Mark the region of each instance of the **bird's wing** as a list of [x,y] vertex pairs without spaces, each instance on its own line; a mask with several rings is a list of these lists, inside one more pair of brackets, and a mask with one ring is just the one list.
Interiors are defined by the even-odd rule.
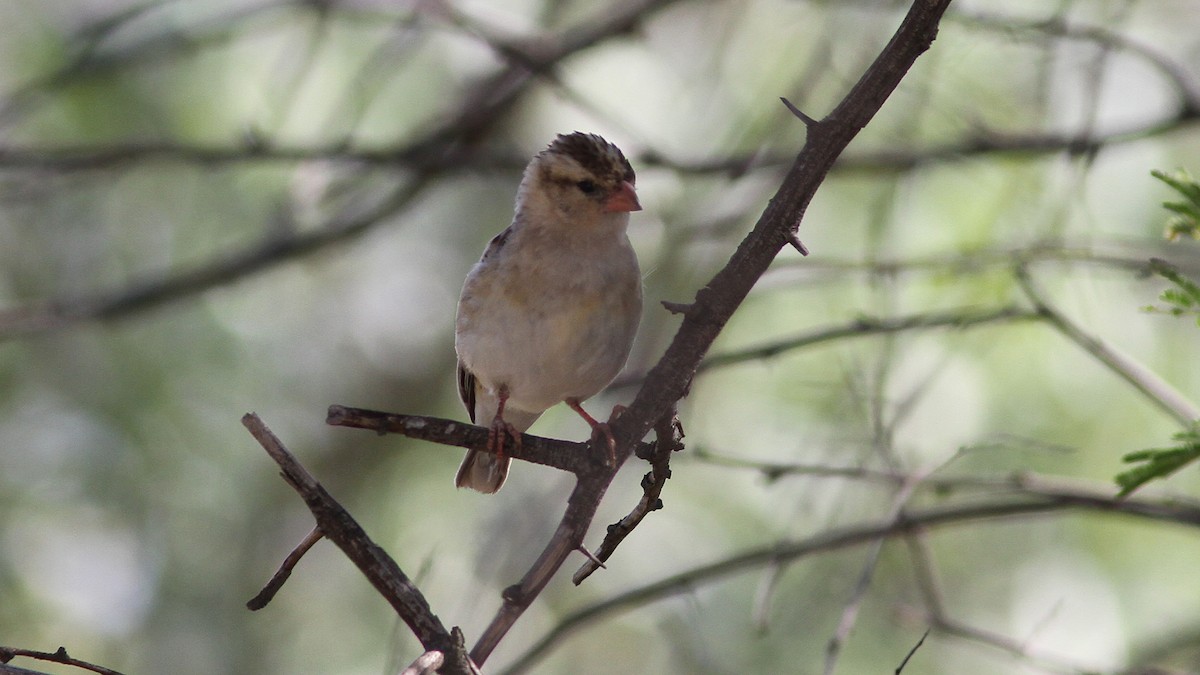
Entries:
[[468,370],[460,359],[457,364],[457,379],[460,398],[467,410],[472,423],[475,423],[476,387],[476,376]]
[[504,246],[513,232],[513,225],[511,224],[495,236],[490,240],[481,257],[480,262],[484,262],[498,253]]

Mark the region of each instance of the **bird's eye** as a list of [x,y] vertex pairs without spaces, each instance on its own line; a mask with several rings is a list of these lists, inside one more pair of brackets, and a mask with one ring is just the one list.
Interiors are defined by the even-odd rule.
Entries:
[[578,189],[585,194],[591,194],[595,192],[598,186],[593,181],[585,179],[578,182],[577,185]]

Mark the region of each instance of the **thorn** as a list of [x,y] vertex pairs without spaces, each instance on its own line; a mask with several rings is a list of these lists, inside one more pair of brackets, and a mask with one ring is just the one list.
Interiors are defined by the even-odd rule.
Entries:
[[661,303],[663,307],[673,314],[681,314],[685,315],[690,311],[693,306],[692,304],[679,303],[663,300]]
[[789,230],[786,235],[787,240],[792,246],[804,256],[809,256],[809,251],[799,238],[796,232]]
[[590,552],[587,548],[581,544],[576,548],[579,551],[593,563],[600,568],[607,569],[606,565]]
[[818,122],[803,112],[792,103],[786,97],[780,97],[780,99],[790,112],[804,123],[809,128],[816,126]]

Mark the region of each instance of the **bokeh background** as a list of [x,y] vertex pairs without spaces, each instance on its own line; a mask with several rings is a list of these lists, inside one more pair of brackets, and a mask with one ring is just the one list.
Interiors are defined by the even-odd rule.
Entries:
[[[454,389],[453,318],[461,281],[489,238],[507,224],[523,163],[561,131],[599,131],[633,158],[643,205],[629,230],[644,267],[647,312],[625,377],[588,406],[600,412],[629,399],[678,326],[658,301],[688,302],[750,229],[804,140],[804,126],[777,101],[783,95],[815,118],[827,114],[885,44],[906,6],[893,2],[643,0],[635,3],[303,0],[8,1],[0,4],[0,628],[0,645],[53,650],[132,673],[396,673],[420,647],[336,547],[318,544],[268,609],[252,614],[243,606],[312,524],[307,511],[238,421],[255,410],[420,585],[445,624],[462,626],[470,643],[553,530],[571,484],[546,468],[517,466],[504,490],[492,498],[453,489],[458,450],[323,425],[329,403],[465,419]],[[898,510],[1022,495],[1004,479],[1015,474],[1113,496],[1122,453],[1167,445],[1182,422],[1031,310],[1041,301],[1187,400],[1200,394],[1200,331],[1194,320],[1146,311],[1168,283],[1143,271],[1153,256],[1200,277],[1198,243],[1163,240],[1169,191],[1150,170],[1200,169],[1200,6],[1193,0],[956,1],[933,45],[821,188],[799,231],[810,257],[785,249],[712,350],[718,356],[799,338],[774,356],[747,354],[702,372],[680,410],[689,448],[675,459],[664,503],[584,586],[571,586],[569,564],[491,658],[488,672],[502,672],[571,614],[664,578],[753,549],[886,519]],[[934,628],[906,668],[923,673],[1200,671],[1200,533],[1183,525],[1068,509],[1053,515],[966,524],[693,580],[664,599],[629,606],[554,642],[534,673],[892,673],[927,628]],[[644,467],[632,462],[608,496],[590,541],[635,504]],[[587,429],[570,411],[551,410],[532,432],[581,440]],[[1193,468],[1145,491],[1146,499],[1187,500],[1200,486]],[[877,478],[881,474],[983,482],[971,491]]]

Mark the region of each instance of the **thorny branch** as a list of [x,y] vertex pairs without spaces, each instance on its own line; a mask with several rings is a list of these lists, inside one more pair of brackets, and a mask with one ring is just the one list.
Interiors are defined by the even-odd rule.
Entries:
[[[505,590],[499,611],[471,650],[470,661],[481,666],[517,620],[573,551],[579,550],[604,493],[626,459],[654,424],[660,426],[658,453],[652,457],[653,470],[645,486],[646,497],[632,513],[626,527],[618,523],[613,537],[605,541],[605,556],[658,502],[658,494],[668,475],[667,458],[678,442],[673,412],[675,403],[685,395],[695,371],[713,340],[782,247],[792,242],[807,204],[846,145],[881,107],[917,57],[930,46],[949,0],[915,3],[889,44],[837,108],[824,119],[809,126],[809,138],[770,205],[724,269],[697,294],[695,302],[686,308],[682,327],[628,410],[613,415],[609,422],[617,442],[612,465],[593,463],[572,469],[578,479],[556,533],[519,583]],[[429,650],[446,647],[446,633],[422,599],[418,602],[394,603],[397,609],[418,635]],[[425,419],[415,426],[405,419],[372,413],[361,426],[379,431],[386,423],[405,433],[427,430]],[[346,408],[333,408],[330,417],[336,424],[350,417]],[[388,557],[388,570],[408,581]],[[301,481],[289,475],[289,482],[299,489]],[[325,526],[318,518],[322,532],[331,537]],[[599,440],[598,431],[591,441],[594,448]],[[383,593],[389,585],[375,582]],[[579,578],[586,576],[589,565],[585,565]],[[315,497],[305,497],[313,509]],[[483,448],[482,437],[474,440]]]
[[713,341],[798,226],[810,201],[841,152],[882,106],[919,55],[929,48],[936,34],[938,21],[950,2],[946,0],[914,3],[895,35],[849,93],[828,116],[808,128],[808,140],[751,233],[746,237],[723,269],[697,294],[666,353],[650,372],[627,413],[612,428],[619,446],[627,447],[643,437],[687,393],[691,380]]
[[[698,294],[686,311],[681,327],[659,363],[651,371],[629,409],[610,423],[616,442],[617,467],[631,454],[634,446],[657,423],[670,417],[676,403],[686,394],[699,363],[719,332],[779,251],[794,234],[807,205],[841,151],[880,108],[919,55],[933,42],[938,21],[948,5],[948,0],[915,2],[895,35],[866,73],[831,114],[809,129],[809,139],[753,231],[744,240],[726,266]],[[529,591],[541,591],[531,584],[553,564],[556,570],[567,554],[566,541],[582,542],[579,522],[590,521],[611,478],[591,487],[582,476],[568,502],[567,512],[550,545],[516,589],[507,590],[501,611],[472,651],[472,658],[481,665],[498,641],[528,604]]]
[[[685,309],[684,327],[627,416],[620,421],[623,461],[631,451],[651,462],[642,502],[610,531],[596,558],[601,561],[654,508],[669,471],[668,460],[677,443],[669,412],[697,371],[850,335],[891,333],[920,327],[959,326],[1035,318],[1048,319],[1087,349],[1091,343],[1029,286],[1025,287],[1038,313],[1005,308],[991,314],[928,315],[864,321],[747,352],[698,361],[783,242],[804,251],[795,230],[813,191],[829,170],[894,170],[984,152],[1091,152],[1106,145],[1163,133],[1200,118],[1195,87],[1180,68],[1151,51],[1105,30],[1061,25],[1030,26],[1073,37],[1103,41],[1142,55],[1170,76],[1184,99],[1177,115],[1110,135],[1030,134],[984,134],[940,147],[839,157],[842,148],[867,121],[930,39],[946,2],[916,3],[897,37],[842,106],[819,122],[794,109],[812,129],[809,146],[794,162],[787,156],[734,157],[701,162],[672,160],[650,151],[640,162],[692,173],[743,172],[749,167],[792,167],[770,208],[724,270]],[[487,39],[506,59],[507,67],[484,81],[480,96],[470,99],[438,127],[413,143],[379,149],[359,149],[344,144],[307,148],[252,142],[245,146],[207,147],[168,142],[94,148],[0,148],[0,166],[66,171],[98,169],[136,161],[179,160],[203,164],[330,159],[415,170],[416,174],[368,214],[336,217],[315,232],[275,238],[193,270],[144,279],[116,292],[34,305],[0,313],[0,338],[54,329],[76,321],[116,317],[194,294],[356,235],[407,206],[435,177],[460,169],[519,168],[523,159],[480,151],[474,144],[535,77],[549,76],[559,61],[608,37],[632,30],[645,15],[671,3],[642,1],[587,30],[567,32],[538,46]],[[322,534],[328,532],[390,601],[396,593],[415,604],[397,609],[425,645],[427,639],[459,657],[450,669],[467,669],[460,637],[445,631],[427,605],[392,560],[376,547],[255,417],[245,421],[313,510]],[[475,651],[482,662],[573,549],[567,545],[581,540],[616,467],[597,468],[582,444],[525,436],[527,453],[515,457],[574,472],[580,479],[556,537],[522,583],[506,591],[504,608]],[[956,521],[1075,507],[1102,509],[1154,517],[1155,509],[1139,510],[1135,501],[1120,504],[1057,495],[1049,488],[1039,495],[1046,503],[995,503],[993,512],[966,508],[957,513],[923,512],[896,517],[866,536],[827,539],[826,546],[847,545]],[[442,420],[333,407],[329,423],[393,432],[469,448],[481,445],[479,428]],[[405,671],[422,672],[441,666],[442,652],[431,648]],[[655,426],[657,443],[631,450],[632,440]],[[590,561],[577,573],[576,584],[596,567]],[[947,633],[955,630],[943,617],[934,626]],[[54,79],[65,79],[81,66],[71,65]],[[1181,406],[1164,405],[1178,416]],[[98,26],[96,42],[108,31]],[[86,53],[71,63],[86,64]],[[901,56],[888,64],[882,56]]]
[[447,658],[449,673],[472,673],[472,668],[466,656],[461,634],[447,630],[433,612],[421,592],[388,554],[375,544],[352,517],[316,480],[296,459],[256,415],[251,413],[243,416],[242,423],[280,467],[284,478],[302,497],[312,513],[322,535],[337,545],[390,604],[426,649],[440,652]]
[[637,456],[649,462],[652,470],[644,475],[642,481],[643,496],[631,512],[619,521],[609,526],[604,540],[593,556],[586,560],[572,578],[574,584],[579,585],[608,559],[616,548],[637,526],[651,512],[662,508],[661,493],[671,475],[669,464],[672,453],[683,449],[682,439],[683,435],[682,426],[672,411],[670,415],[661,419],[655,427],[656,441],[649,445],[642,444],[637,451]]

